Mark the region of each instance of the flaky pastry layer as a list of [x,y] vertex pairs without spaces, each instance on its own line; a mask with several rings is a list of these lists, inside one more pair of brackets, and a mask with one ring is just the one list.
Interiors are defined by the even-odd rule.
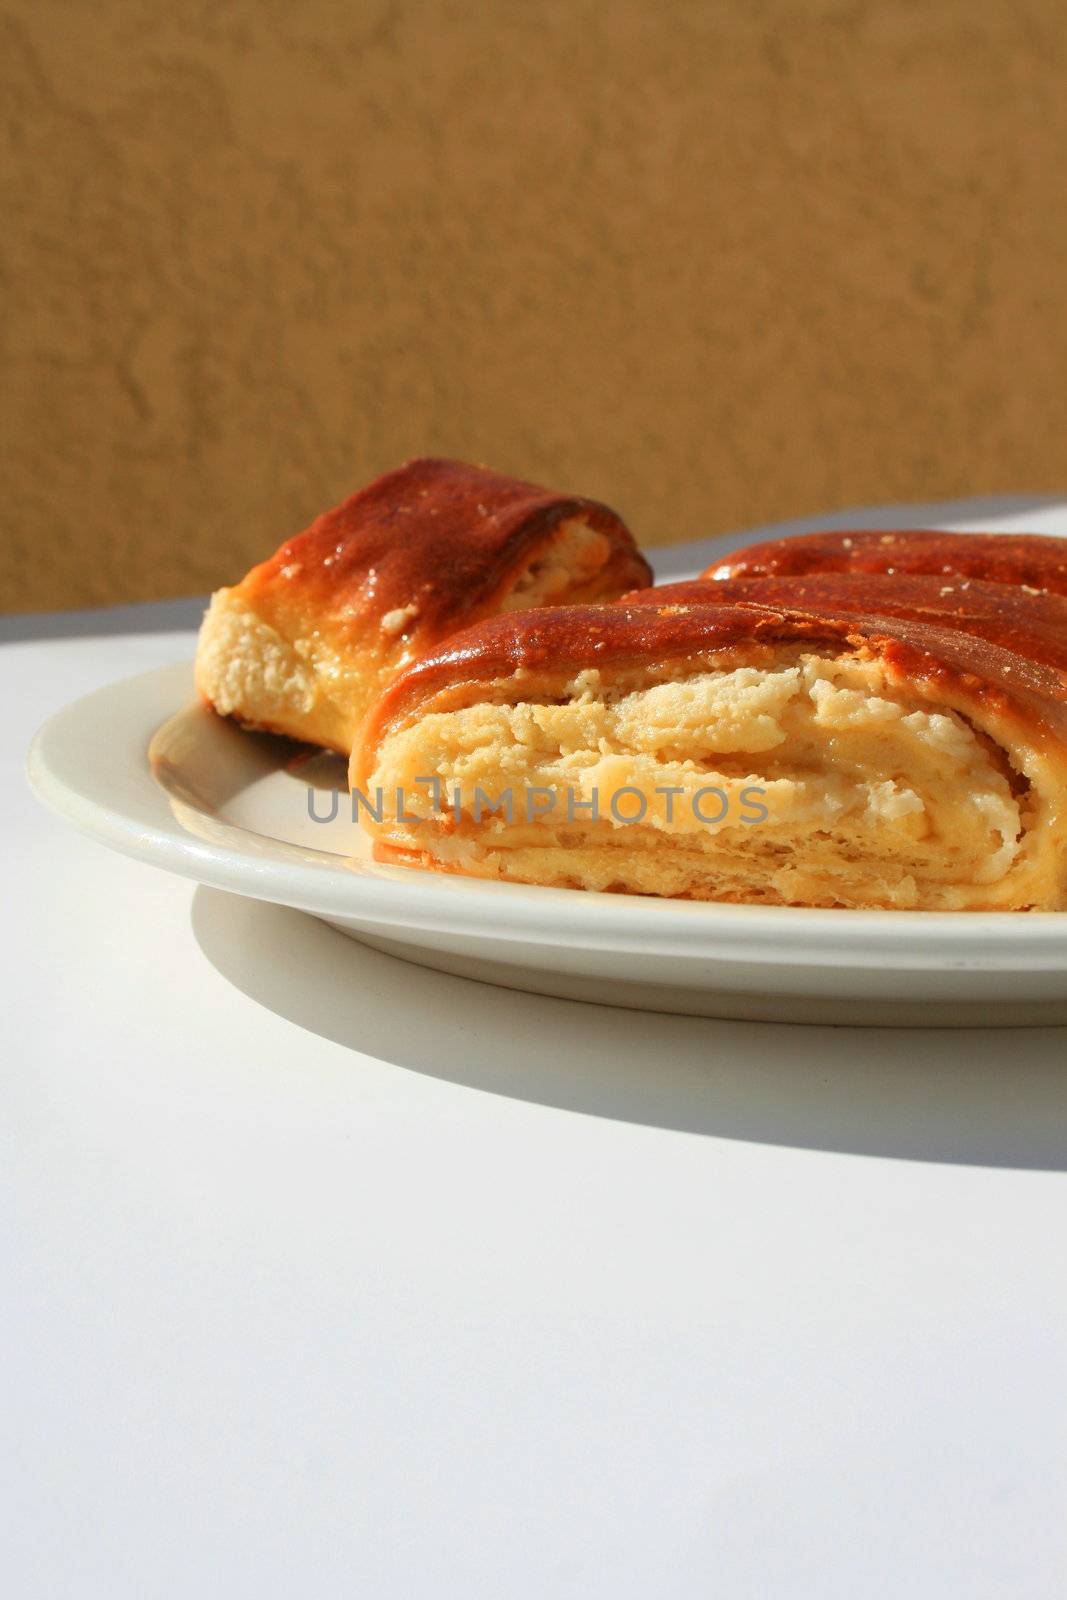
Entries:
[[[716,900],[863,908],[955,910],[1063,909],[1067,900],[1067,760],[1054,704],[1005,694],[1002,685],[1021,662],[987,645],[983,680],[912,645],[841,631],[836,639],[805,638],[800,623],[770,616],[759,619],[767,638],[743,637],[758,624],[726,612],[663,616],[644,630],[633,609],[596,657],[595,639],[556,671],[527,640],[527,662],[502,673],[503,629],[477,630],[456,645],[451,661],[429,662],[392,690],[353,768],[353,783],[381,812],[365,815],[380,857],[478,876],[558,886]],[[649,641],[688,637],[688,649],[642,658],[626,648],[627,634]],[[577,615],[556,625],[572,642],[579,637]]]

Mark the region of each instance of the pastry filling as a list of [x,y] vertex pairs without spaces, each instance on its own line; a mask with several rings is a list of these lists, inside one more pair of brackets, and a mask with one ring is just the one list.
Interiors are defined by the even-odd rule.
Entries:
[[594,670],[579,675],[564,703],[496,703],[490,697],[465,709],[427,714],[383,742],[367,789],[386,796],[386,818],[376,830],[382,853],[476,875],[590,889],[782,904],[945,909],[1018,908],[1045,903],[1041,886],[1057,876],[1029,774],[1014,773],[996,743],[952,710],[939,710],[889,684],[879,663],[857,658],[832,660],[798,651],[775,667],[710,670],[650,686],[607,690]]
[[572,519],[561,524],[547,547],[521,573],[501,602],[501,612],[519,611],[559,603],[565,598],[569,604],[602,597],[601,579],[608,567],[612,550],[612,541],[580,520]]

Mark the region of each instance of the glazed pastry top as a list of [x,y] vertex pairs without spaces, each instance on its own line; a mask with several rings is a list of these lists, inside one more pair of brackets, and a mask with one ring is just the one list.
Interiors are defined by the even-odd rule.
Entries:
[[416,459],[381,477],[326,513],[249,573],[237,590],[253,607],[295,607],[334,626],[363,629],[368,622],[395,616],[397,631],[418,632],[430,637],[461,627],[498,598],[518,572],[564,523],[577,518],[609,542],[608,561],[622,586],[649,581],[650,572],[621,519],[605,505],[580,497],[560,494],[465,463],[436,459]]
[[495,617],[453,637],[402,673],[384,694],[369,717],[359,769],[365,769],[380,738],[428,709],[451,709],[483,699],[531,699],[570,696],[578,674],[596,669],[602,682],[628,684],[723,663],[765,665],[783,644],[826,654],[853,653],[882,661],[892,678],[965,704],[980,704],[1025,720],[1036,737],[1067,740],[1067,680],[1054,667],[995,642],[917,617],[845,614],[829,605],[683,604],[667,599],[649,604],[658,591],[647,591],[641,603],[566,607]]
[[645,589],[623,597],[624,604],[754,604],[786,607],[821,614],[924,620],[936,626],[971,633],[1067,675],[1067,596],[1047,591],[1032,592],[1022,586],[956,577],[831,571],[794,575],[775,574],[715,580],[706,578]]
[[1020,585],[1067,595],[1067,538],[1022,534],[964,534],[927,530],[903,530],[894,532],[859,531],[817,533],[754,544],[730,553],[708,567],[702,576],[716,579],[764,575],[800,575],[818,572],[849,572],[941,575]]

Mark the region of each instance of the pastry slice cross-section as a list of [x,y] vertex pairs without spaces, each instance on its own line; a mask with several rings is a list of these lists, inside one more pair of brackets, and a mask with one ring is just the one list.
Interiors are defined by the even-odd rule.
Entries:
[[1062,674],[1043,660],[922,618],[835,615],[832,609],[669,603],[556,609],[484,622],[431,654],[396,679],[372,712],[350,768],[354,802],[382,860],[493,879],[593,890],[783,905],[958,911],[1063,909],[1067,898],[1067,695]]
[[620,516],[596,501],[554,492],[462,462],[421,458],[383,476],[316,520],[233,587],[221,589],[213,597],[200,634],[196,670],[199,693],[220,712],[249,725],[348,753],[368,708],[395,673],[446,637],[490,615],[563,602],[607,601],[650,579],[650,572]]

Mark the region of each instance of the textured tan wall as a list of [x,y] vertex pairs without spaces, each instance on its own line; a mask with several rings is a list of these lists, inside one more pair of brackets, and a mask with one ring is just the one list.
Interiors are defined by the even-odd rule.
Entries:
[[844,504],[1067,485],[1067,206],[1064,0],[495,0],[16,0],[0,1],[4,157],[0,606],[26,609],[195,592],[233,576],[367,476],[415,452],[460,454],[612,500],[653,543]]

